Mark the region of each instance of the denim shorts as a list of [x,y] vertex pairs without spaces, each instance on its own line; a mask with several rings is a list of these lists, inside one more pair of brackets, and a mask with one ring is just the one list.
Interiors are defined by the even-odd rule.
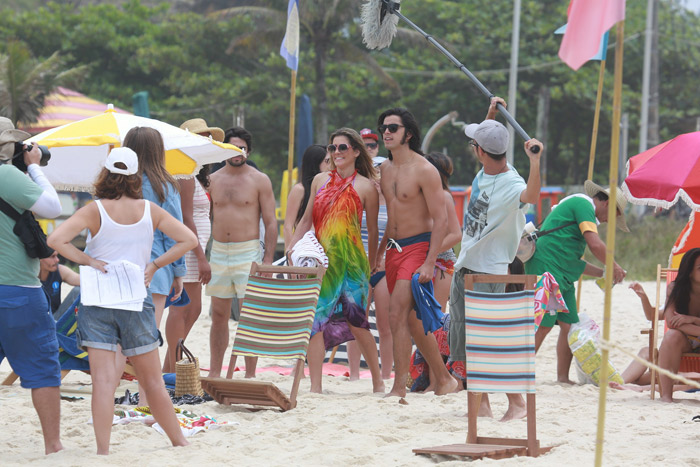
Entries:
[[128,357],[144,354],[158,348],[163,342],[161,335],[155,324],[155,311],[150,293],[144,301],[143,310],[139,312],[124,310],[81,305],[79,306],[77,318],[78,328],[76,333],[78,347],[101,349],[116,352],[120,344],[123,355]]
[[36,288],[0,285],[0,363],[6,357],[15,373],[20,377],[21,387],[28,388],[58,387],[61,383],[61,369],[58,357],[59,346],[56,336],[56,327],[46,295],[41,287]]

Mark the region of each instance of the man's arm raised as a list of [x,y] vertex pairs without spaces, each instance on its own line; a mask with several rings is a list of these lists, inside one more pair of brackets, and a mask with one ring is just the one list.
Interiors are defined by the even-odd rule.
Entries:
[[[534,204],[538,202],[540,195],[541,184],[540,171],[540,157],[542,153],[543,146],[541,142],[533,138],[524,143],[524,149],[530,161],[530,167],[526,189],[521,193],[520,202]],[[536,153],[532,152],[533,147],[539,147],[539,151]]]
[[425,261],[421,267],[416,270],[419,275],[419,282],[424,283],[432,280],[436,260],[447,229],[447,223],[445,203],[445,199],[442,188],[441,180],[436,168],[425,160],[425,169],[423,174],[419,177],[418,183],[423,193],[433,224],[431,235],[430,247]]

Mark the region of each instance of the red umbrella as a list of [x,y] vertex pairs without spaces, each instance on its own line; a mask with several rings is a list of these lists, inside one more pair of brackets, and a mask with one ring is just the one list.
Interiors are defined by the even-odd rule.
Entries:
[[693,132],[680,135],[629,159],[628,164],[628,174],[622,185],[622,190],[629,201],[633,203],[665,208],[670,208],[681,198],[695,210],[700,210],[700,132]]

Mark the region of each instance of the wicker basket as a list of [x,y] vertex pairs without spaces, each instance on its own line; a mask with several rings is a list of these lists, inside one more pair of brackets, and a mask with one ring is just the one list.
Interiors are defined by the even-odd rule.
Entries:
[[180,338],[176,350],[176,362],[175,367],[176,373],[175,396],[179,397],[188,394],[202,396],[204,392],[201,385],[199,363],[198,358],[193,356],[191,352],[184,346],[184,340]]

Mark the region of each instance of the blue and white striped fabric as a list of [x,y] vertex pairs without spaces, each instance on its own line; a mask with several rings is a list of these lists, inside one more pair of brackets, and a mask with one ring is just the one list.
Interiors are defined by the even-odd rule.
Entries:
[[535,393],[535,361],[534,290],[496,294],[465,291],[465,321],[466,343],[467,386],[470,392]]
[[[380,203],[378,214],[378,240],[381,241],[384,235],[387,223],[388,218],[387,209],[386,205],[381,205]],[[362,240],[366,253],[368,253],[368,236],[366,220],[366,216],[363,216],[361,228],[361,236]]]

